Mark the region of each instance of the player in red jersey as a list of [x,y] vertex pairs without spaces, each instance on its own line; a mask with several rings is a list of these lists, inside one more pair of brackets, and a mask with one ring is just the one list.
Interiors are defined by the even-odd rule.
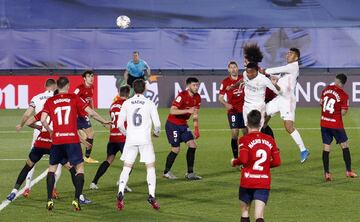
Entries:
[[[180,143],[183,142],[187,144],[188,148],[186,157],[187,161],[187,165],[188,171],[185,176],[188,180],[198,180],[202,178],[195,174],[193,169],[194,167],[195,153],[197,146],[195,142],[194,137],[196,139],[200,137],[199,129],[198,116],[198,112],[200,108],[201,101],[201,97],[198,93],[199,85],[199,80],[193,77],[189,77],[186,81],[187,89],[179,93],[173,101],[170,110],[165,127],[168,140],[171,146],[171,150],[167,157],[166,164],[164,172],[163,177],[170,179],[176,179],[176,176],[172,174],[170,170],[177,156],[180,151]],[[194,130],[194,136],[188,127],[187,121],[193,115]]]
[[247,117],[248,126],[248,134],[239,139],[240,154],[238,158],[232,160],[232,166],[244,165],[241,172],[241,176],[239,192],[239,196],[241,212],[241,222],[249,222],[249,211],[252,200],[255,202],[255,209],[254,216],[257,222],[264,222],[264,209],[268,199],[270,191],[271,177],[270,168],[280,166],[281,162],[279,151],[273,138],[263,133],[259,132],[261,125],[262,114],[257,110],[251,110]]
[[[82,192],[84,183],[84,171],[82,150],[81,149],[79,136],[77,130],[77,124],[76,120],[79,113],[85,111],[96,120],[103,124],[111,124],[111,121],[107,121],[100,116],[93,110],[77,95],[68,93],[69,87],[69,80],[65,77],[60,77],[57,81],[57,86],[60,93],[50,98],[45,102],[41,118],[41,123],[51,135],[53,145],[50,151],[49,169],[48,170],[47,181],[48,201],[46,206],[48,210],[52,210],[54,206],[51,194],[55,180],[54,173],[58,165],[63,159],[67,159],[71,165],[75,167],[76,171],[76,179],[75,198],[72,203],[74,209],[78,211],[81,210],[79,202],[79,197]],[[53,123],[53,129],[50,128],[46,120],[49,116]]]
[[[79,135],[83,137],[87,142],[91,144],[91,146],[87,147],[86,148],[84,161],[88,163],[96,163],[100,162],[90,157],[94,140],[94,131],[87,113],[85,111],[81,111],[77,119],[77,122],[79,131]],[[94,108],[93,100],[94,88],[93,84],[94,82],[94,74],[91,70],[86,70],[82,75],[84,82],[84,83],[80,85],[75,89],[74,93],[80,96],[90,107],[90,108]]]
[[[239,135],[239,128],[245,133],[245,128],[243,116],[242,111],[243,111],[244,97],[244,93],[243,88],[235,87],[231,86],[235,85],[243,79],[238,73],[238,64],[234,61],[229,61],[228,68],[229,76],[222,81],[220,88],[219,98],[219,102],[224,105],[227,109],[227,113],[229,125],[231,130],[231,146],[233,155],[233,159],[238,157],[238,145],[237,143]],[[227,101],[225,101],[225,94],[227,97]]]
[[[116,155],[120,151],[122,154],[125,143],[126,136],[121,133],[117,124],[119,115],[123,104],[129,96],[130,92],[130,86],[126,85],[119,88],[119,96],[117,96],[115,100],[110,107],[109,113],[112,120],[112,124],[110,128],[110,132],[109,141],[107,145],[107,159],[100,165],[92,182],[90,185],[90,189],[99,189],[97,185],[98,181],[105,173],[114,160]],[[131,188],[130,190],[127,186],[126,190],[131,192]]]
[[351,170],[351,157],[349,149],[348,137],[347,136],[343,125],[342,116],[346,115],[349,107],[349,102],[347,93],[343,90],[343,86],[346,84],[347,78],[345,74],[338,74],[335,79],[335,84],[327,86],[322,92],[320,102],[322,108],[321,117],[321,123],[320,121],[322,139],[324,148],[323,149],[322,160],[323,158],[324,173],[325,181],[331,181],[332,177],[329,170],[329,156],[331,148],[331,144],[334,137],[337,144],[339,144],[342,149],[343,153],[343,158],[345,163],[346,169],[346,176],[353,178],[358,176]]

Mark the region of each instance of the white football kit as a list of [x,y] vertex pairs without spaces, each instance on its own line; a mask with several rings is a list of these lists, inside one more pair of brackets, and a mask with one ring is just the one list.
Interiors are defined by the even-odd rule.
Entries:
[[269,79],[265,76],[259,73],[258,74],[255,78],[251,79],[248,78],[246,71],[244,71],[243,76],[245,85],[244,92],[245,94],[243,110],[243,115],[245,126],[247,125],[247,116],[250,111],[255,110],[253,109],[260,111],[262,115],[261,124],[261,126],[263,126],[265,114],[266,107],[265,104],[265,96],[266,88],[267,88],[271,89],[274,93],[279,94],[279,93],[275,87]]
[[[53,96],[53,91],[48,90],[35,96],[31,99],[29,106],[33,107],[35,111],[35,114],[39,113],[42,110],[47,99]],[[31,149],[33,146],[35,141],[40,133],[40,131],[36,129],[34,129],[33,134],[33,138],[31,146]],[[39,126],[43,126],[42,125],[39,121],[35,123],[35,124]]]
[[296,99],[295,94],[295,90],[297,82],[297,79],[299,75],[299,66],[297,60],[296,62],[290,63],[284,66],[272,68],[265,69],[266,74],[275,75],[279,78],[278,83],[277,83],[282,90],[282,94],[278,96],[271,101],[266,105],[266,113],[272,116],[279,112],[282,119],[285,120],[289,120],[294,121],[295,119]]
[[[160,121],[157,109],[155,105],[152,101],[140,94],[136,94],[131,98],[127,100],[123,103],[122,108],[119,115],[118,121],[118,125],[121,131],[126,134],[126,140],[123,152],[121,159],[127,163],[134,163],[138,153],[140,152],[140,162],[147,164],[155,162],[155,155],[151,139],[151,132],[152,124],[154,124],[154,128],[156,132],[160,132]],[[127,128],[126,130],[124,124],[125,120],[127,123]]]

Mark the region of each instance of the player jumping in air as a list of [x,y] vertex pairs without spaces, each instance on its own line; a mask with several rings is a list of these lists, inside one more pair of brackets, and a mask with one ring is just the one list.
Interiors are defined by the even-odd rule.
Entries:
[[[86,148],[84,160],[84,161],[88,163],[98,163],[99,161],[92,159],[90,156],[92,149],[94,141],[94,131],[91,124],[89,117],[86,112],[82,111],[81,111],[77,119],[78,128],[79,132],[79,135],[84,137],[84,139],[91,145],[87,147]],[[94,88],[93,83],[94,85],[94,74],[92,71],[86,70],[82,75],[82,77],[84,81],[84,83],[80,85],[75,89],[74,93],[78,95],[87,103],[90,108],[94,108],[93,100]]]
[[[48,201],[46,207],[49,211],[54,208],[54,204],[51,193],[53,189],[55,181],[54,173],[58,165],[63,159],[67,159],[71,165],[75,167],[76,171],[75,184],[75,197],[72,203],[73,207],[77,211],[81,210],[79,198],[82,193],[84,182],[84,170],[82,150],[81,149],[79,136],[77,130],[78,128],[76,119],[79,113],[84,111],[102,124],[111,124],[111,121],[106,121],[93,110],[77,95],[68,93],[70,84],[68,79],[65,77],[60,77],[57,81],[57,86],[60,93],[50,98],[45,102],[41,118],[41,123],[50,134],[52,138],[53,145],[50,151],[49,168],[47,178],[47,192]],[[53,129],[50,128],[47,119],[49,116],[53,123]]]
[[[116,155],[119,151],[123,154],[123,149],[125,144],[126,136],[120,132],[118,124],[118,120],[122,106],[129,96],[130,92],[130,87],[128,85],[120,87],[119,91],[119,95],[110,107],[109,113],[112,121],[112,124],[110,128],[110,134],[109,141],[107,145],[107,158],[99,167],[94,178],[93,179],[90,185],[90,189],[99,189],[97,185],[98,181],[105,173],[114,160]],[[131,192],[130,188],[126,187],[125,190]]]
[[[200,108],[201,98],[198,93],[199,85],[199,79],[190,76],[186,81],[186,89],[178,94],[172,103],[165,127],[168,140],[171,145],[171,150],[167,157],[166,163],[163,176],[168,179],[176,179],[176,177],[170,170],[180,150],[180,143],[183,142],[187,144],[188,148],[186,156],[188,172],[184,175],[187,180],[199,180],[203,178],[194,173],[194,167],[195,153],[197,146],[194,139],[200,138],[198,118],[198,112]],[[194,136],[188,127],[187,121],[193,115],[194,131]]]
[[290,48],[287,54],[286,58],[288,64],[284,66],[259,70],[265,74],[270,74],[274,78],[278,78],[278,84],[282,90],[282,94],[278,96],[267,104],[266,109],[266,113],[270,116],[274,115],[280,111],[280,115],[284,122],[284,126],[286,130],[291,136],[294,141],[298,146],[300,151],[300,162],[303,163],[306,161],[310,153],[308,149],[306,148],[299,132],[294,126],[295,116],[296,103],[295,90],[299,73],[299,65],[300,53],[299,49],[295,48]]
[[[243,112],[244,96],[243,88],[235,87],[228,87],[235,84],[242,80],[242,76],[238,75],[238,64],[234,61],[229,61],[228,68],[229,76],[223,80],[220,87],[219,98],[219,102],[224,105],[227,109],[227,113],[229,125],[231,130],[231,146],[233,155],[233,159],[238,157],[238,145],[237,143],[239,135],[239,128],[244,132],[245,128],[242,110]],[[224,97],[226,93],[227,100],[226,102]]]
[[323,149],[322,160],[323,158],[324,173],[325,181],[331,181],[332,177],[329,168],[329,156],[331,148],[331,144],[334,137],[337,144],[339,144],[342,149],[346,170],[346,176],[353,178],[358,176],[352,171],[351,164],[351,157],[349,147],[348,139],[343,125],[342,116],[346,115],[349,105],[348,97],[347,93],[343,90],[343,86],[346,84],[347,78],[345,74],[338,74],[335,79],[335,84],[327,86],[322,92],[320,102],[322,108],[321,117],[321,123],[320,121],[322,139],[324,148]]
[[[161,124],[156,106],[151,100],[147,99],[144,95],[146,87],[145,81],[141,79],[133,81],[133,87],[135,94],[134,96],[124,102],[119,116],[117,125],[118,125],[122,133],[126,134],[126,140],[123,152],[121,158],[124,162],[123,169],[120,175],[119,184],[119,191],[117,197],[117,208],[120,212],[124,207],[124,193],[127,182],[134,163],[139,152],[140,154],[140,162],[145,163],[147,170],[147,180],[149,195],[147,200],[154,209],[158,210],[160,206],[155,198],[156,181],[155,164],[155,154],[151,139],[151,133],[152,123],[154,127],[153,135],[157,137],[160,135]],[[127,124],[127,129],[125,129],[125,121]]]
[[270,191],[271,177],[270,168],[280,166],[281,162],[279,151],[275,142],[272,137],[269,136],[260,132],[262,115],[258,110],[252,110],[247,117],[248,134],[247,134],[239,139],[240,154],[238,158],[232,160],[232,166],[244,165],[241,172],[241,176],[239,192],[239,196],[241,212],[241,222],[250,222],[249,213],[251,202],[255,203],[255,208],[254,216],[257,222],[264,222],[264,209],[268,199]]

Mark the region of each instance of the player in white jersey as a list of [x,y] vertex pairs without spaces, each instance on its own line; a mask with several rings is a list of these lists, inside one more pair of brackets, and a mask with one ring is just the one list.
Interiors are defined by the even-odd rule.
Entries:
[[[50,78],[51,79],[47,79],[45,83],[45,87],[46,91],[35,96],[31,99],[29,106],[23,115],[20,124],[16,125],[16,130],[19,132],[23,127],[28,119],[33,116],[33,113],[37,114],[38,113],[42,110],[45,102],[48,98],[52,97],[56,88],[56,84],[55,80]],[[30,193],[31,187],[31,182],[35,167],[34,166],[28,174],[26,180],[25,190],[23,194],[24,197],[28,197]],[[34,129],[33,134],[33,139],[30,148],[30,150],[33,146],[35,141],[39,135],[40,134],[40,130],[36,129]],[[57,180],[60,176],[61,172],[61,167],[57,170],[56,174]],[[53,193],[56,198],[57,193],[55,189],[54,188],[54,193]],[[35,124],[41,127],[41,123],[38,122]]]
[[245,85],[244,92],[245,94],[243,110],[243,114],[245,125],[247,125],[247,117],[248,113],[253,110],[257,110],[261,112],[263,118],[261,120],[261,126],[263,126],[264,122],[266,108],[265,103],[265,96],[266,88],[268,88],[277,94],[281,93],[281,89],[276,83],[275,79],[271,80],[266,77],[258,72],[258,66],[255,62],[251,62],[246,65],[246,69],[243,74],[244,84]]
[[300,53],[299,49],[295,48],[290,48],[288,52],[286,57],[288,65],[273,68],[269,68],[260,70],[263,74],[269,74],[273,78],[278,78],[278,84],[282,90],[282,94],[278,96],[271,101],[266,105],[266,111],[267,115],[272,116],[279,112],[280,112],[280,116],[283,120],[286,131],[290,134],[294,141],[298,146],[300,150],[300,162],[302,163],[306,161],[309,155],[309,150],[305,146],[303,141],[298,131],[294,126],[296,103],[295,90],[299,73],[299,65],[298,61],[300,57]]
[[[155,155],[151,139],[151,133],[152,123],[154,126],[154,136],[158,137],[160,133],[160,122],[156,106],[151,100],[147,99],[144,95],[146,87],[145,81],[141,79],[133,81],[133,88],[135,92],[134,96],[124,102],[118,118],[118,125],[121,131],[126,137],[125,144],[121,158],[124,163],[123,169],[120,176],[119,183],[119,191],[117,197],[117,208],[120,212],[124,207],[124,192],[129,176],[130,172],[135,161],[138,153],[140,153],[140,162],[144,162],[146,164],[147,172],[147,179],[149,194],[148,199],[147,199],[154,209],[158,210],[160,207],[155,198],[156,179],[155,168]],[[127,129],[125,129],[125,120],[127,124]]]

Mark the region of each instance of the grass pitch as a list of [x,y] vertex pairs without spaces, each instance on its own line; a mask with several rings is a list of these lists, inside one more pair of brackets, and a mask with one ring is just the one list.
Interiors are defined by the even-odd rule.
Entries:
[[[225,109],[202,109],[200,115],[200,125],[201,137],[197,142],[199,147],[196,153],[195,171],[204,178],[200,181],[187,181],[183,178],[186,171],[185,144],[171,171],[180,179],[173,181],[166,180],[161,177],[169,147],[164,130],[160,138],[153,139],[157,161],[157,198],[161,206],[160,212],[154,211],[147,202],[146,170],[142,164],[137,162],[128,184],[135,191],[125,195],[125,209],[121,212],[115,211],[116,184],[123,164],[118,158],[99,181],[99,190],[93,191],[88,189],[99,164],[85,164],[85,183],[84,192],[94,203],[82,207],[82,212],[74,212],[72,208],[73,188],[69,174],[64,168],[57,188],[60,193],[60,199],[56,200],[54,212],[49,212],[45,209],[46,199],[46,185],[44,179],[34,186],[28,199],[20,197],[0,212],[0,221],[101,221],[227,221],[239,221],[240,215],[238,197],[239,171],[231,166],[230,134]],[[269,122],[275,130],[276,139],[281,151],[282,166],[271,171],[273,177],[271,195],[265,211],[265,221],[307,222],[312,221],[360,221],[358,216],[360,188],[358,178],[350,179],[345,177],[345,168],[340,148],[334,145],[330,157],[330,169],[333,175],[333,182],[324,183],[321,156],[322,145],[319,127],[320,108],[298,108],[296,118],[296,125],[311,153],[309,160],[303,164],[299,164],[299,150],[290,137],[285,131],[278,115]],[[15,126],[20,120],[23,110],[0,110],[0,200],[4,200],[13,187],[17,176],[24,164],[25,160],[15,160],[27,158],[32,137],[31,129],[26,128],[20,133],[15,133]],[[358,146],[360,129],[360,109],[352,108],[345,119],[352,157],[352,165],[355,172],[360,172],[360,150]],[[92,157],[102,162],[106,157],[106,146],[109,132],[93,120],[96,133]],[[47,166],[48,161],[42,159],[36,166],[35,176],[39,175]],[[159,109],[163,128],[169,109]],[[99,110],[102,116],[108,117],[108,110]]]

